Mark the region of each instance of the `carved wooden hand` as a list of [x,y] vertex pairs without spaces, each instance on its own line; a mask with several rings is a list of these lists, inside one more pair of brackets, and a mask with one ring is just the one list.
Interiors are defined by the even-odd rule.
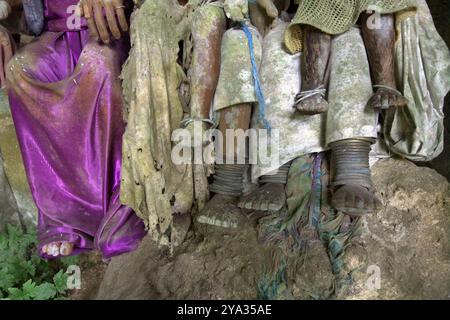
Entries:
[[116,39],[120,39],[122,35],[122,32],[128,32],[128,23],[126,18],[124,0],[80,0],[80,15],[86,18],[91,36],[96,39],[106,44],[110,43],[111,39],[111,35]]

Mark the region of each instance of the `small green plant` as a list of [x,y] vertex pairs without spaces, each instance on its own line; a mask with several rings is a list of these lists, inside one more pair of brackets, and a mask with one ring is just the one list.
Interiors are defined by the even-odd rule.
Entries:
[[15,300],[41,300],[64,299],[67,295],[67,275],[64,270],[70,265],[77,264],[77,258],[73,257],[65,258],[58,261],[47,261],[39,257],[37,250],[37,238],[35,230],[30,230],[25,232],[19,227],[8,225],[5,232],[0,233],[0,299]]

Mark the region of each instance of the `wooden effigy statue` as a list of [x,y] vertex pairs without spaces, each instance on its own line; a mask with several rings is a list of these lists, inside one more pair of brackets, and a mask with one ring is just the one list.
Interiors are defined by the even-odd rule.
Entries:
[[[407,101],[397,89],[395,74],[395,13],[414,8],[414,1],[372,1],[362,0],[353,2],[337,1],[301,1],[287,34],[286,43],[289,50],[294,51],[296,33],[293,29],[301,27],[303,31],[304,58],[302,77],[302,91],[296,98],[295,108],[301,113],[312,114],[327,112],[329,108],[327,97],[326,82],[329,82],[329,90],[341,90],[341,92],[328,92],[329,99],[334,99],[339,95],[341,100],[332,100],[333,106],[343,102],[347,104],[358,103],[365,107],[367,105],[377,111],[394,107],[404,107]],[[327,143],[332,150],[334,168],[332,204],[336,209],[352,214],[357,214],[374,212],[380,204],[375,197],[368,164],[370,147],[375,141],[373,133],[354,130],[349,134],[343,134],[339,136],[328,136]],[[351,72],[350,67],[358,74],[352,78],[342,79],[337,84],[336,79],[341,72]],[[355,127],[359,126],[358,119],[350,119]],[[372,87],[374,92],[366,104],[367,94],[371,93]],[[377,14],[367,14],[368,9],[376,10]],[[330,67],[330,78],[327,80],[326,69]],[[346,94],[349,99],[352,94],[357,100],[346,100]],[[368,58],[370,73],[368,72],[366,53]],[[338,118],[348,117],[341,113]],[[353,55],[344,55],[351,50]],[[336,59],[340,59],[338,67]],[[341,66],[342,70],[335,70]],[[358,21],[360,26],[355,27]],[[348,109],[352,106],[343,106]]]
[[[124,139],[122,201],[131,207],[144,219],[154,237],[168,243],[176,219],[187,216],[193,207],[197,213],[196,220],[203,224],[228,227],[238,225],[242,217],[241,208],[270,212],[275,212],[286,205],[286,180],[293,161],[302,156],[332,149],[333,156],[332,203],[336,209],[354,216],[375,211],[379,204],[372,186],[369,164],[369,153],[378,135],[380,109],[387,120],[383,125],[384,140],[391,151],[409,158],[431,159],[442,150],[442,101],[448,90],[448,51],[435,30],[425,3],[393,5],[383,8],[383,1],[363,2],[347,9],[353,15],[343,17],[347,25],[330,35],[330,30],[310,27],[307,21],[292,18],[297,10],[301,13],[307,1],[298,6],[292,1],[254,1],[234,0],[212,1],[172,1],[138,1],[131,29],[133,49],[122,73],[128,125]],[[209,187],[206,177],[211,171],[210,165],[194,164],[175,164],[172,160],[172,134],[181,124],[190,130],[197,124],[204,130],[216,125],[225,140],[216,149],[216,163],[212,183]],[[265,128],[264,121],[280,133],[280,163],[275,166],[252,163],[252,181],[261,184],[254,192],[245,191],[244,177],[248,167],[246,158],[246,147],[242,145],[227,149],[227,131]],[[408,52],[415,60],[401,61],[401,43],[412,43],[429,31],[433,36],[424,53],[429,58],[418,65],[416,52]],[[416,75],[411,68],[412,64],[422,73],[438,63],[440,68],[430,82],[416,89],[410,85]],[[414,129],[403,130],[404,121],[397,120],[408,114],[416,114],[420,108],[426,110],[426,122],[414,117]],[[265,109],[261,108],[254,80],[255,68],[260,72],[260,83],[265,95]],[[388,15],[365,15],[369,6]],[[431,99],[419,99],[415,90],[425,90]],[[420,32],[414,34],[406,32],[410,25],[419,26]],[[364,28],[367,21],[379,28]],[[434,127],[435,131],[426,133],[425,127]],[[394,25],[397,29],[397,39],[395,43]],[[382,46],[388,54],[378,51]],[[209,202],[209,190],[214,195]],[[330,0],[329,10],[335,9]],[[309,105],[315,110],[304,110]]]
[[[6,82],[12,114],[31,190],[38,209],[38,234],[40,254],[46,258],[56,258],[80,253],[95,249],[101,251],[105,259],[135,249],[145,234],[144,224],[129,207],[123,206],[120,202],[122,139],[125,126],[122,115],[123,105],[119,75],[129,48],[126,9],[130,2],[118,0],[49,0],[25,0],[21,1],[7,1],[10,7],[22,6],[29,30],[39,35],[34,41],[23,47],[8,61],[2,61],[1,74],[6,73]],[[2,50],[10,58],[12,44],[7,32],[3,29]]]
[[[232,19],[242,22],[248,13],[251,22],[259,26],[260,34],[254,29],[254,49],[260,68],[262,86],[266,94],[265,118],[273,127],[280,130],[280,168],[252,165],[252,179],[261,183],[260,188],[243,197],[244,186],[242,180],[245,164],[218,164],[211,189],[216,194],[199,216],[199,222],[220,226],[229,226],[238,224],[240,208],[271,212],[279,210],[285,205],[286,195],[285,185],[292,161],[305,154],[331,149],[331,203],[335,209],[351,216],[358,216],[376,211],[380,206],[372,184],[369,163],[369,155],[372,146],[379,136],[379,117],[381,112],[385,118],[382,128],[385,142],[390,151],[410,159],[431,159],[442,151],[442,114],[443,100],[449,89],[449,54],[444,42],[436,32],[425,1],[355,1],[350,4],[333,1],[301,1],[298,8],[283,1],[264,2],[266,12],[253,3],[248,11],[245,1],[225,1],[225,10]],[[251,77],[251,66],[244,32],[238,28],[226,32],[222,44],[222,66],[213,109],[219,113],[219,130],[224,133],[226,129],[249,129],[253,105],[258,105]],[[254,107],[252,128],[262,128],[258,122],[260,108]],[[428,43],[425,48],[410,45],[419,41]],[[297,10],[292,22],[288,23],[289,15]],[[428,135],[426,127],[439,128]],[[229,10],[232,4],[240,6],[240,10]],[[432,99],[418,97],[417,92],[421,92]],[[262,22],[275,20],[270,28]],[[426,61],[420,58],[421,53],[426,56]],[[296,69],[297,77],[291,73]],[[423,78],[431,79],[427,84]],[[418,112],[423,111],[423,119]]]
[[[131,21],[131,50],[126,60],[129,1],[109,0],[82,0],[80,4],[81,24],[73,30],[73,17],[66,9],[79,3],[73,0],[41,1],[23,0],[24,13],[31,32],[42,34],[36,40],[20,50],[10,62],[13,47],[8,32],[2,29],[2,86],[6,77],[11,106],[32,191],[39,210],[39,233],[41,253],[47,258],[73,254],[96,248],[102,250],[106,258],[134,249],[144,234],[143,220],[154,239],[165,244],[180,243],[190,221],[190,211],[195,210],[197,221],[203,224],[229,228],[238,226],[243,218],[242,208],[274,213],[293,203],[293,198],[302,185],[290,189],[289,181],[297,182],[304,155],[313,154],[315,172],[321,172],[317,153],[332,150],[332,205],[338,211],[354,216],[376,211],[379,204],[373,189],[369,165],[369,151],[379,136],[379,117],[383,114],[382,139],[390,151],[411,159],[430,160],[442,151],[442,103],[450,85],[450,54],[436,31],[424,0],[412,1],[303,1],[298,5],[287,0],[160,0],[134,1],[135,8]],[[210,164],[174,161],[174,133],[181,127],[194,134],[217,126],[224,140],[216,146],[215,168],[210,186],[207,177],[213,171]],[[244,181],[250,160],[245,142],[229,147],[227,131],[244,131],[248,129],[269,129],[279,132],[279,141],[269,141],[269,150],[279,149],[279,163],[252,163],[251,179],[258,187],[248,191]],[[0,14],[4,17],[19,1],[11,1]],[[203,149],[209,142],[201,140],[192,149]],[[380,14],[367,13],[371,8]],[[257,143],[256,149],[267,147]]]

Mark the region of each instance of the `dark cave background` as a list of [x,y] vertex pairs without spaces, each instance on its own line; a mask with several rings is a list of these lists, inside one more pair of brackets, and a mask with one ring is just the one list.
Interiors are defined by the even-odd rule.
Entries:
[[[435,22],[437,29],[450,48],[450,0],[426,0],[429,6]],[[448,95],[446,99],[444,111],[446,116],[445,121],[445,148],[443,153],[437,158],[431,162],[426,164],[428,166],[436,170],[450,181],[450,95]]]

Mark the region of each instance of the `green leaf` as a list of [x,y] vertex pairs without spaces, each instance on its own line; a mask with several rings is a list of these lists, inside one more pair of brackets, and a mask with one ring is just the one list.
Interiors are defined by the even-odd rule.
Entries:
[[36,285],[31,279],[29,280],[23,284],[22,290],[24,297],[26,297],[30,299],[34,297],[35,295]]
[[[8,247],[8,240],[6,234],[2,233],[1,235],[0,233],[0,250],[3,251],[7,249]],[[1,260],[1,254],[0,256],[0,262]]]
[[25,300],[25,297],[22,291],[23,290],[21,290],[17,288],[9,288],[8,291],[9,295],[7,298],[10,300]]
[[61,266],[67,266],[77,264],[79,258],[75,257],[66,258],[61,261],[47,261],[39,257],[36,247],[38,242],[35,228],[24,231],[19,227],[8,225],[5,232],[0,233],[0,300],[27,300],[34,299],[38,300],[59,299],[63,298],[67,290],[67,276],[61,268]]
[[9,288],[13,286],[14,286],[15,282],[14,276],[9,273],[7,268],[3,268],[1,269],[0,270],[0,290],[6,291]]
[[53,298],[57,295],[57,291],[56,286],[52,284],[47,282],[36,287],[33,291],[33,298],[36,300],[48,300]]
[[57,293],[63,294],[66,292],[67,288],[67,283],[68,275],[62,270],[61,270],[53,277],[53,281],[57,291],[59,292]]

